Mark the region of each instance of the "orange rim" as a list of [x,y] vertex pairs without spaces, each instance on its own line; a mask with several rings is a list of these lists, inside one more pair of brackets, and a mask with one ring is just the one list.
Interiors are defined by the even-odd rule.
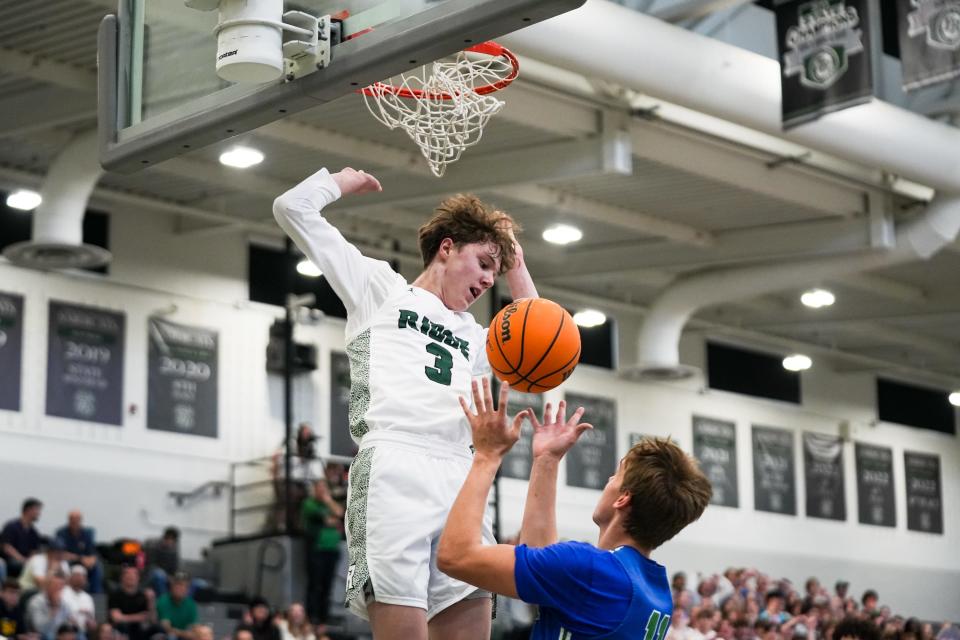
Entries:
[[[518,77],[519,69],[519,63],[517,57],[507,48],[493,41],[489,41],[464,49],[466,51],[484,54],[493,57],[505,57],[511,65],[512,69],[510,74],[499,81],[475,88],[475,92],[480,95],[486,95],[500,90],[508,86]],[[445,93],[431,94],[419,89],[410,89],[387,84],[380,81],[370,86],[378,88],[374,91],[368,87],[356,91],[367,96],[374,97],[382,93],[389,93],[400,97],[415,99],[428,97],[446,100],[452,99],[451,95]]]

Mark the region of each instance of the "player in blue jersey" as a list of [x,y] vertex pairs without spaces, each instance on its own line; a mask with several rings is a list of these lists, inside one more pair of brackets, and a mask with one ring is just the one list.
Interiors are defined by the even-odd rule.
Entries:
[[[567,420],[565,402],[560,402],[555,416],[547,403],[541,424],[530,409],[522,411],[512,421],[506,416],[507,384],[501,388],[498,409],[494,409],[488,380],[483,378],[483,391],[473,382],[474,413],[464,399],[460,401],[470,423],[476,451],[469,474],[449,514],[438,550],[438,568],[456,579],[539,606],[540,614],[531,640],[574,640],[580,638],[615,640],[664,640],[672,613],[672,597],[665,568],[649,558],[652,551],[701,515],[712,495],[711,485],[693,458],[667,439],[645,439],[632,447],[606,485],[592,515],[600,530],[598,546],[577,542],[558,543],[555,508],[557,474],[561,458],[591,425],[580,422],[584,411],[581,407]],[[481,523],[488,493],[504,455],[518,439],[523,418],[529,418],[534,425],[533,462],[518,546],[481,544]]]

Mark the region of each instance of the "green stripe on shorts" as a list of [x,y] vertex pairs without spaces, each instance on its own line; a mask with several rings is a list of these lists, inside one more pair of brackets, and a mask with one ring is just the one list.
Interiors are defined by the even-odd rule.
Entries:
[[346,603],[356,598],[363,598],[363,587],[369,579],[369,569],[367,564],[366,549],[367,500],[374,447],[361,450],[356,456],[350,470],[350,494],[347,515],[347,525],[350,532],[348,550],[349,564],[346,588]]

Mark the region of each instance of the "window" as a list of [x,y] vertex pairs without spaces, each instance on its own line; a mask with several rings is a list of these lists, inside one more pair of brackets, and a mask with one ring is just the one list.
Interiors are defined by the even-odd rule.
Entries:
[[949,391],[913,385],[877,378],[877,406],[878,416],[881,421],[889,422],[956,435],[955,410],[948,400]]
[[782,364],[783,356],[760,352],[716,343],[707,342],[707,377],[710,388],[799,404],[801,403],[800,373],[785,370]]

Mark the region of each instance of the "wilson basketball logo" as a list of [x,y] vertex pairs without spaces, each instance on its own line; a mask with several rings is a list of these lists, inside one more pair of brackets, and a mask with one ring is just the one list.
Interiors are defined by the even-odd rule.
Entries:
[[487,337],[486,349],[489,362],[496,376],[520,391],[537,393],[546,391],[559,385],[571,375],[579,360],[581,347],[579,331],[569,314],[557,304],[547,299],[538,298],[516,300],[500,311],[494,319]]

